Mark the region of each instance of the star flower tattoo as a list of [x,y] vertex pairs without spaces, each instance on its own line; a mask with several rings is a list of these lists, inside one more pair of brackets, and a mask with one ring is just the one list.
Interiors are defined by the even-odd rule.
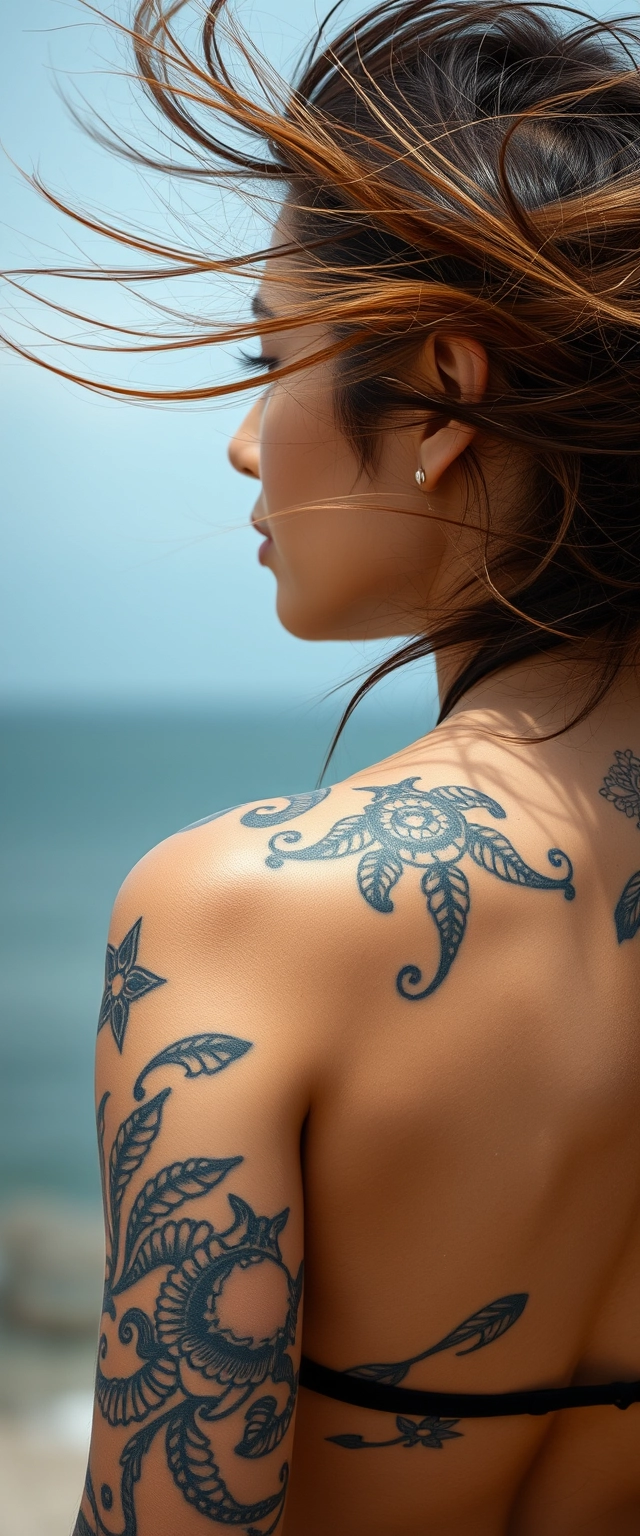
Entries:
[[140,916],[117,948],[111,944],[107,945],[105,968],[105,984],[98,1024],[98,1032],[109,1022],[118,1049],[121,1053],[131,1004],[149,992],[165,984],[166,979],[136,964],[142,921]]

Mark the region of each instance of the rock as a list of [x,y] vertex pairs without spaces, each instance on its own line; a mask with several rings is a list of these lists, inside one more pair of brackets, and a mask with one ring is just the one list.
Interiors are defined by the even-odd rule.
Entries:
[[24,1327],[78,1335],[97,1332],[104,1268],[104,1238],[101,1218],[95,1208],[54,1197],[25,1197],[5,1209],[0,1218],[0,1242],[3,1310],[8,1318]]

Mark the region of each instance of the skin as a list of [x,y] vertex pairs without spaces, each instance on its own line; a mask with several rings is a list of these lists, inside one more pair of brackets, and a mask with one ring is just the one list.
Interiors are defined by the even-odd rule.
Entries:
[[[114,948],[144,913],[138,962],[163,980],[133,1003],[121,1051],[107,1026],[98,1039],[98,1098],[107,1092],[106,1150],[133,1108],[135,1078],[156,1054],[186,1036],[214,1028],[252,1042],[249,1052],[215,1077],[157,1068],[152,1092],[171,1085],[162,1131],[145,1165],[145,1178],[181,1158],[242,1156],[227,1185],[259,1214],[290,1210],[279,1242],[290,1275],[306,1259],[304,1316],[290,1351],[338,1368],[414,1356],[496,1297],[527,1292],[525,1313],[503,1337],[473,1354],[442,1353],[411,1368],[405,1386],[477,1392],[640,1378],[640,1045],[638,1033],[640,938],[618,944],[612,915],[625,882],[640,863],[637,825],[599,793],[617,750],[640,754],[640,689],[630,670],[586,721],[554,739],[534,740],[560,727],[580,698],[585,678],[577,662],[559,654],[514,668],[472,690],[445,724],[394,756],[333,787],[328,798],[283,823],[306,849],[371,803],[371,791],[413,776],[424,793],[443,785],[469,785],[494,798],[506,813],[499,825],[528,865],[549,875],[548,849],[565,849],[573,864],[576,898],[495,878],[466,859],[471,901],[467,933],[442,985],[424,1001],[408,1002],[394,984],[400,966],[416,958],[433,975],[439,951],[415,869],[402,874],[386,916],[363,901],[356,882],[357,855],[266,865],[272,831],[242,821],[246,808],[168,839],[137,865],[118,896],[109,937]],[[314,639],[407,634],[453,605],[460,574],[478,571],[480,538],[465,510],[464,456],[472,445],[483,470],[495,519],[518,521],[527,487],[527,464],[455,422],[455,399],[482,397],[488,361],[477,341],[435,335],[427,341],[416,366],[452,400],[452,420],[427,418],[406,430],[384,428],[375,473],[364,476],[332,413],[331,376],[314,368],[269,387],[230,444],[232,464],[261,486],[252,520],[266,541],[260,558],[276,577],[278,616],[293,633]],[[236,1456],[245,1410],[210,1435],[236,1501],[272,1493],[285,1458],[292,1469],[281,1536],[601,1536],[632,1536],[640,1526],[640,1405],[456,1423],[458,1435],[433,1455],[428,1447],[345,1450],[326,1437],[346,1433],[377,1441],[394,1438],[395,1419],[300,1391],[296,1418],[280,1446],[261,1462]],[[136,1497],[139,1536],[200,1536],[224,1526],[188,1504],[169,1473],[159,1437],[144,1462]],[[131,1351],[116,1336],[126,1305],[154,1309],[160,1281],[148,1274],[104,1322],[108,1375],[132,1371]],[[111,1428],[97,1411],[91,1457],[94,1487],[119,1488],[119,1459],[132,1428]],[[277,1289],[236,1296],[238,1328],[257,1335],[279,1306]],[[229,1211],[223,1186],[180,1210],[221,1230]],[[264,351],[283,360],[324,340],[316,330],[304,336],[268,335]],[[264,280],[260,303],[276,315],[285,289]],[[107,1530],[124,1526],[116,1492]],[[489,825],[492,818],[479,809],[465,819]]]

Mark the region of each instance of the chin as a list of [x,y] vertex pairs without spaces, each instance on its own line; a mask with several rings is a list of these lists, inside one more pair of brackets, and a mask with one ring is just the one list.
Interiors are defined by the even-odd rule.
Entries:
[[278,618],[284,629],[293,636],[302,640],[313,641],[324,641],[348,638],[342,633],[338,633],[331,624],[326,623],[315,615],[310,614],[292,613],[288,610],[282,613],[277,605]]
[[329,609],[317,601],[301,599],[299,592],[293,595],[279,583],[276,596],[276,611],[279,620],[285,630],[297,638],[309,641],[371,641],[405,636],[423,631],[422,617],[415,623],[416,616],[405,613],[386,614],[374,613],[369,615],[346,610]]
[[297,638],[308,641],[343,642],[376,640],[407,633],[406,629],[400,629],[391,625],[387,627],[380,623],[352,620],[346,615],[326,614],[310,608],[303,610],[300,606],[277,601],[276,609],[279,620],[285,630]]

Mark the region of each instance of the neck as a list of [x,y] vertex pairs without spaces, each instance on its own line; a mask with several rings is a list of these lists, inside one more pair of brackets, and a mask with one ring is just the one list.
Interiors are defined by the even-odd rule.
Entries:
[[[474,684],[455,705],[447,717],[447,721],[470,720],[501,732],[534,740],[566,731],[587,705],[594,685],[595,671],[593,659],[578,658],[564,649],[519,662]],[[621,670],[607,695],[596,707],[595,713],[632,710],[640,716],[640,685],[636,668],[627,663]],[[438,690],[442,701],[458,674],[462,663],[459,657],[454,659],[450,656],[437,659]],[[591,729],[595,723],[590,713]]]

